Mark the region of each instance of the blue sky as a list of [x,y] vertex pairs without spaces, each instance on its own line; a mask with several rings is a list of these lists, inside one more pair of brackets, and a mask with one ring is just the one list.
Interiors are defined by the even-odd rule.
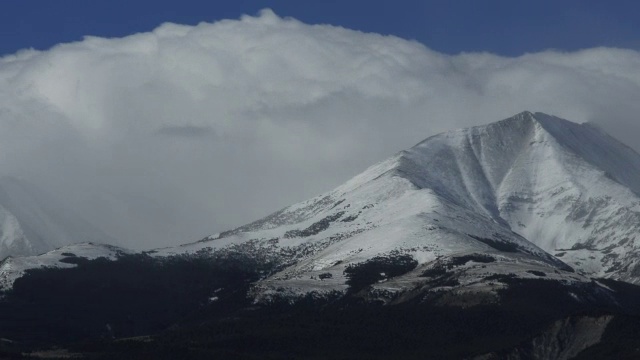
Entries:
[[461,52],[484,51],[511,56],[548,49],[573,50],[601,46],[640,49],[640,28],[636,23],[640,7],[640,2],[631,0],[604,1],[580,0],[548,1],[475,0],[375,1],[345,0],[338,1],[252,0],[217,1],[193,0],[172,1],[162,0],[147,1],[99,0],[86,1],[76,0],[22,0],[3,2],[0,11],[0,54],[9,54],[23,48],[46,49],[58,43],[80,40],[83,35],[117,37],[150,30],[164,22],[190,24],[227,18],[236,19],[242,14],[255,14],[262,8],[272,8],[279,16],[290,16],[307,23],[325,23],[363,31],[397,35],[403,38],[416,40],[437,51],[453,54]]

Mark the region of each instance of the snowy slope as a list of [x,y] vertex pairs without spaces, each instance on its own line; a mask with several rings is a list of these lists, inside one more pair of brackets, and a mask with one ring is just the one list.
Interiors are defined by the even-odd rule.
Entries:
[[77,266],[71,261],[65,261],[65,259],[74,259],[81,258],[90,260],[103,257],[114,261],[119,255],[130,253],[130,251],[115,246],[89,243],[80,243],[66,246],[37,256],[15,257],[8,257],[0,262],[0,291],[9,290],[13,285],[14,281],[24,275],[25,271],[30,269],[47,267],[60,268],[65,268]]
[[115,243],[115,241],[100,230],[85,221],[78,215],[69,210],[61,203],[38,188],[31,184],[12,177],[1,177],[0,182],[0,259],[10,256],[24,256],[40,254],[69,244],[84,242]]

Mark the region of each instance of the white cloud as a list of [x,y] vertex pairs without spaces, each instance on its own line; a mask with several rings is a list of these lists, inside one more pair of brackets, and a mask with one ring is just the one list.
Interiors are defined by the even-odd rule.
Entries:
[[439,131],[502,119],[523,110],[542,111],[577,121],[595,121],[633,147],[640,147],[635,140],[640,131],[640,53],[629,50],[599,48],[570,53],[550,51],[509,58],[483,53],[471,53],[452,56],[437,53],[416,42],[324,25],[307,25],[292,19],[282,19],[266,9],[259,16],[188,26],[165,24],[150,32],[119,39],[87,38],[80,42],[59,45],[45,52],[27,50],[0,59],[0,165],[3,173],[24,177],[63,198],[108,232],[138,247],[157,246],[188,241],[256,219],[276,209],[332,188],[370,165]]

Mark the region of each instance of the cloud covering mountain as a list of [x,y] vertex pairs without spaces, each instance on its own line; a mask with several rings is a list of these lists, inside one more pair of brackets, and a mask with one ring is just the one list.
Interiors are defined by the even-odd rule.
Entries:
[[486,123],[529,108],[578,121],[593,121],[632,147],[640,129],[637,119],[640,111],[640,53],[630,50],[601,48],[569,53],[549,51],[510,58],[484,53],[465,53],[453,56],[438,53],[419,43],[390,36],[363,33],[329,25],[307,25],[265,10],[257,16],[189,26],[165,24],[152,31],[118,39],[86,38],[80,42],[59,45],[45,52],[26,50],[0,59],[0,168],[4,175],[19,176],[66,200],[75,209],[112,236],[133,247],[154,247],[182,242],[248,222],[281,207],[328,190],[371,164],[432,134],[454,128]]

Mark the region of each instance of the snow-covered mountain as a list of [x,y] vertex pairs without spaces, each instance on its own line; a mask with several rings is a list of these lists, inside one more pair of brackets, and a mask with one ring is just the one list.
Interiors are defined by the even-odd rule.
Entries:
[[[638,266],[640,222],[640,155],[591,125],[574,123],[541,113],[525,112],[492,124],[453,131],[434,136],[373,166],[334,190],[307,201],[286,208],[253,223],[188,244],[147,252],[158,257],[189,254],[206,255],[243,254],[279,265],[255,286],[254,295],[259,299],[319,292],[347,291],[356,272],[370,265],[380,270],[373,278],[370,294],[377,296],[419,289],[435,290],[445,288],[455,291],[483,290],[488,294],[503,286],[497,279],[508,277],[555,279],[567,283],[590,283],[592,277],[607,277],[640,284],[640,270]],[[408,265],[400,272],[387,265],[395,260]]]
[[83,242],[111,243],[116,241],[83,219],[54,198],[34,185],[22,180],[11,177],[1,177],[0,182],[0,259],[10,256],[26,256],[40,254],[66,245]]
[[640,268],[636,269],[639,243],[636,238],[640,231],[640,156],[631,149],[589,124],[577,124],[545,114],[525,112],[506,120],[484,126],[450,132],[427,139],[404,154],[405,164],[402,169],[417,187],[433,189],[443,198],[503,224],[547,252],[559,258],[579,271],[590,276],[616,278],[637,283]]

